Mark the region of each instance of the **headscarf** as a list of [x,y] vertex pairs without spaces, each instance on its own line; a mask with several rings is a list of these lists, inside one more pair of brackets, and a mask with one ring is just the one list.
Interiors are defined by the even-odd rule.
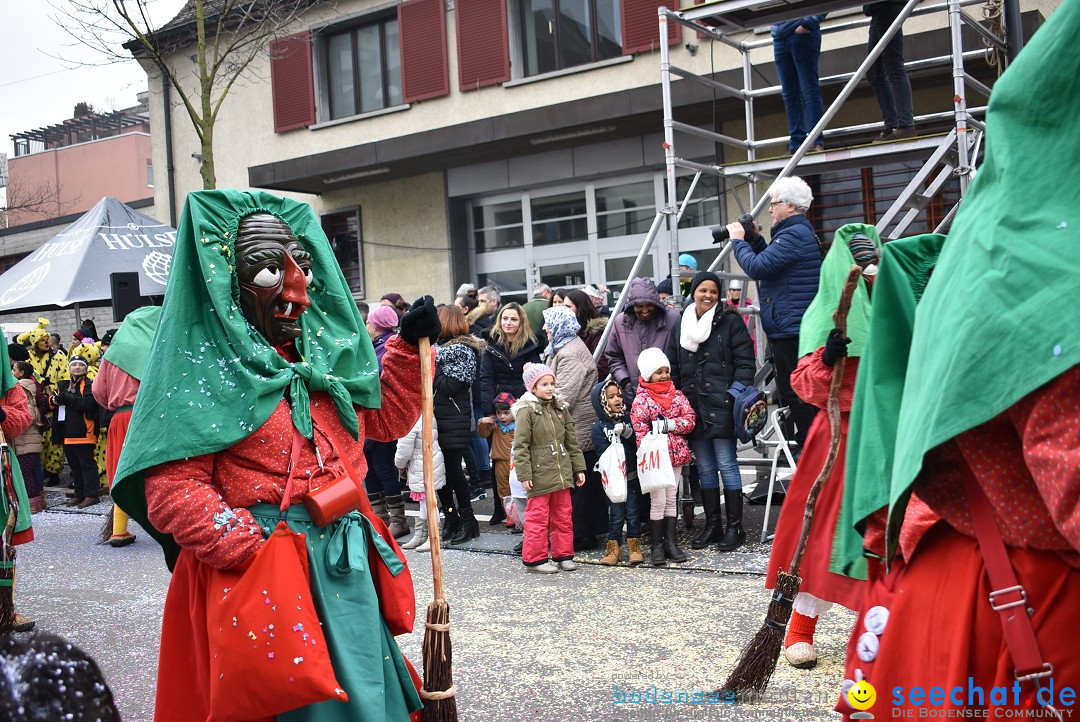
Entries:
[[[1075,280],[1080,277],[1080,217],[1069,163],[1047,163],[1046,148],[1062,159],[1080,157],[1080,138],[1075,121],[1080,95],[1080,56],[1075,51],[1076,36],[1080,35],[1080,3],[1065,2],[1055,11],[997,82],[987,110],[986,156],[955,218],[946,245],[915,314],[912,342],[897,424],[895,457],[891,477],[887,547],[889,558],[895,553],[907,498],[928,451],[998,415],[1029,394],[1080,363],[1080,306],[1074,297]],[[1030,102],[1041,97],[1059,100],[1050,104]]]
[[[236,444],[264,424],[287,393],[292,404],[292,423],[305,437],[312,438],[309,391],[328,391],[344,427],[356,438],[359,424],[354,406],[378,408],[380,403],[379,372],[372,345],[350,291],[314,211],[307,204],[257,191],[215,190],[189,193],[178,229],[167,289],[113,488],[114,500],[165,545],[167,556],[176,551],[175,541],[154,531],[147,518],[142,482],[144,470],[170,461],[218,452]],[[270,213],[286,223],[312,258],[314,282],[307,288],[312,305],[299,317],[300,334],[295,343],[301,362],[289,363],[247,320],[241,311],[234,245],[240,221],[253,213]]]
[[146,306],[135,310],[128,314],[114,336],[103,358],[137,380],[141,380],[151,348],[152,342],[157,329],[161,313],[161,306]]
[[543,310],[542,314],[549,333],[550,343],[546,352],[550,355],[575,339],[581,327],[574,313],[568,306],[553,306]]
[[[7,439],[11,456],[10,472],[12,477],[12,487],[15,492],[18,505],[18,511],[13,533],[18,534],[30,528],[32,524],[29,502],[21,470],[21,465],[15,457],[14,452],[10,445],[14,439]],[[18,384],[11,370],[11,363],[6,344],[0,344],[0,398]],[[0,488],[0,528],[7,521],[10,507],[7,490]],[[47,337],[47,333],[42,328],[42,333]]]
[[[832,317],[840,298],[841,293],[851,267],[855,262],[850,246],[851,237],[859,234],[869,239],[880,250],[881,243],[876,227],[866,224],[847,224],[836,230],[831,247],[821,265],[818,292],[803,316],[800,327],[798,355],[804,356],[823,346],[835,324]],[[870,327],[870,297],[865,284],[861,281],[856,287],[847,318],[847,337],[851,339],[847,354],[852,357],[862,357]]]
[[844,495],[833,543],[831,568],[835,573],[866,579],[866,561],[863,555],[864,519],[889,503],[890,476],[894,461],[899,407],[907,371],[915,312],[945,240],[941,234],[928,234],[886,243],[882,251],[879,276],[875,280],[868,337],[859,364],[850,418],[845,467]]

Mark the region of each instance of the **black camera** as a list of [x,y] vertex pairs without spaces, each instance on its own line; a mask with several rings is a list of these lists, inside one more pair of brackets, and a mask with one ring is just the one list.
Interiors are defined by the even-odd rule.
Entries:
[[[739,217],[738,221],[743,227],[746,241],[753,241],[758,235],[754,224],[754,219],[752,215],[748,213]],[[718,244],[729,240],[730,235],[726,225],[719,225],[709,228],[713,238],[713,244]]]

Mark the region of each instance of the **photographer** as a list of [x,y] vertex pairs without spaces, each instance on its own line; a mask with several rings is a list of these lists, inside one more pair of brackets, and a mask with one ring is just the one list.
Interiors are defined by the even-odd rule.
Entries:
[[805,214],[813,199],[811,190],[800,177],[779,179],[770,189],[769,211],[772,218],[771,243],[767,244],[759,233],[748,239],[746,229],[741,222],[732,223],[721,230],[730,235],[736,260],[747,275],[759,283],[761,323],[770,343],[780,403],[789,407],[792,413],[785,423],[784,435],[799,444],[796,453],[800,452],[816,412],[815,407],[805,403],[791,390],[790,377],[798,361],[799,329],[803,315],[817,292],[822,256],[820,242]]

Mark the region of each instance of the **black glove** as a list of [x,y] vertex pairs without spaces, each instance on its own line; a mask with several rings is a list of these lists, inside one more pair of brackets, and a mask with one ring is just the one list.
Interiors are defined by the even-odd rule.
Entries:
[[3,408],[1,406],[0,409],[0,422],[2,422],[6,420],[7,415]]
[[835,364],[838,359],[848,355],[847,345],[851,343],[851,339],[846,337],[843,330],[839,328],[835,328],[830,332],[825,344],[822,356],[822,361],[826,366],[831,367]]
[[401,319],[399,333],[402,339],[413,345],[418,345],[419,339],[427,337],[432,343],[436,342],[441,332],[441,325],[433,299],[430,295],[426,295],[413,303]]
[[627,377],[622,379],[622,380],[618,382],[621,389],[627,389],[631,384],[631,378]]

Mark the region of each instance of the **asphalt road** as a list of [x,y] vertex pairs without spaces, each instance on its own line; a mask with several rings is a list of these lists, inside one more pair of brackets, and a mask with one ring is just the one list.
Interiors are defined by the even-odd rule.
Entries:
[[[768,602],[761,578],[769,547],[755,544],[735,553],[695,552],[685,569],[607,568],[587,561],[599,557],[599,552],[585,553],[581,570],[548,576],[529,574],[509,551],[520,537],[483,525],[484,533],[469,549],[444,552],[446,594],[451,606],[454,680],[458,686],[460,720],[782,720],[799,721],[837,719],[831,708],[842,677],[842,654],[853,616],[841,608],[825,616],[818,629],[819,667],[810,671],[792,669],[781,660],[765,700],[751,705],[635,703],[614,700],[649,699],[649,693],[711,691],[721,681],[743,644],[760,625]],[[169,579],[158,546],[136,527],[138,542],[120,550],[94,544],[107,504],[81,512],[51,509],[34,517],[37,540],[19,550],[17,605],[21,612],[86,649],[98,660],[128,722],[147,722],[152,717],[161,611]],[[432,597],[429,555],[409,552],[420,615]],[[420,666],[422,628],[398,640],[405,654]]]

